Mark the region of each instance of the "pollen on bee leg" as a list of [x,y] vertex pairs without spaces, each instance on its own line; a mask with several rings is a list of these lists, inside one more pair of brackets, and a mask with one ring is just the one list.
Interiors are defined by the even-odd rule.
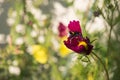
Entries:
[[69,33],[72,35],[75,33],[70,31]]
[[80,41],[78,45],[78,46],[82,46],[81,45],[85,47],[86,51],[88,48],[87,43],[83,41]]

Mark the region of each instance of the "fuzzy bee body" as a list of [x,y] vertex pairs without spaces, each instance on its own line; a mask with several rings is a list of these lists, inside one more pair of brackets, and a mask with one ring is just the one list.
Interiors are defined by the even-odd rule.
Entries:
[[78,35],[82,36],[83,35],[79,32],[70,32],[72,31],[69,32],[71,37],[78,36]]

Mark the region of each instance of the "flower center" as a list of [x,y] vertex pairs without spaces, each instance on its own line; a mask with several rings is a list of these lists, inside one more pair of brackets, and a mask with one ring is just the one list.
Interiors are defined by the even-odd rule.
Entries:
[[80,45],[84,46],[86,50],[88,49],[87,44],[86,42],[82,41],[80,41],[78,45],[78,46],[82,46]]

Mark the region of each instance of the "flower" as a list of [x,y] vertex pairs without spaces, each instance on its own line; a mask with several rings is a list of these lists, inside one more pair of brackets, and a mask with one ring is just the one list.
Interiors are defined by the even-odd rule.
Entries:
[[59,54],[61,57],[65,57],[71,53],[71,50],[69,49],[64,45],[63,40],[66,40],[64,39],[65,37],[61,40],[59,48]]
[[63,37],[67,35],[67,33],[66,29],[67,29],[65,25],[64,24],[60,22],[58,28],[59,33],[59,37]]
[[78,21],[72,20],[74,21],[70,21],[70,24],[69,22],[68,27],[70,35],[67,40],[68,41],[64,41],[64,43],[66,46],[68,48],[78,53],[85,54],[87,55],[90,54],[91,50],[92,51],[93,46],[92,46],[88,37],[84,38],[82,35],[82,32],[81,27],[79,23],[79,21]]
[[80,26],[81,27],[79,24],[79,21],[72,20],[74,21],[70,21],[70,23],[68,25],[69,31],[72,32],[77,32],[82,33]]
[[11,26],[15,23],[15,19],[13,18],[9,18],[7,19],[7,23],[10,27]]
[[66,48],[64,44],[61,44],[60,47],[60,55],[61,57],[65,57],[71,53],[71,51],[67,48]]
[[8,67],[9,73],[10,73],[17,76],[20,75],[21,71],[19,67],[17,66],[10,66]]
[[88,80],[94,80],[93,75],[90,73],[88,73]]
[[24,38],[23,37],[19,37],[15,40],[15,44],[18,45],[22,45],[24,42]]
[[16,27],[16,32],[18,33],[25,34],[25,26],[21,24],[18,24]]
[[38,35],[38,42],[40,43],[44,43],[45,42],[45,38],[44,35],[40,35],[39,37]]
[[38,36],[38,32],[34,30],[32,30],[31,33],[30,33],[33,38],[36,38]]
[[33,51],[32,49],[33,56],[35,59],[37,61],[42,64],[43,64],[47,63],[48,59],[48,57],[47,50],[43,47],[39,45],[33,45]]

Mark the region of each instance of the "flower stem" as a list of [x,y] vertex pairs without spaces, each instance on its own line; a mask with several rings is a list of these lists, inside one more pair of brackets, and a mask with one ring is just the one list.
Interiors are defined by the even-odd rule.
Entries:
[[[102,61],[100,57],[93,52],[92,52],[95,57],[100,61],[104,68],[106,75],[106,80],[110,80],[109,77],[108,71],[103,61]],[[93,57],[93,59],[94,59],[94,58]]]

